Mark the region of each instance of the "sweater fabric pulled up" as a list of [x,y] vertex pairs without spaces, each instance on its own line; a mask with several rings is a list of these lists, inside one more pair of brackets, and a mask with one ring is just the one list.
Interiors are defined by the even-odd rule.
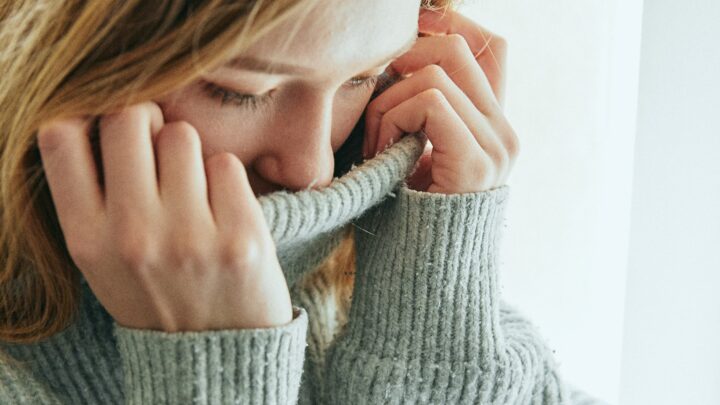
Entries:
[[[531,323],[499,297],[498,254],[509,190],[507,185],[476,193],[443,195],[411,190],[404,182],[423,150],[426,140],[421,134],[410,134],[373,158],[353,166],[325,188],[294,192],[278,191],[259,198],[292,296],[294,317],[288,325],[263,329],[236,329],[170,333],[121,327],[102,306],[81,277],[82,300],[77,320],[65,330],[42,342],[22,345],[0,343],[0,349],[10,357],[0,357],[0,404],[341,404],[593,404],[599,402],[568,386],[559,375],[552,353]],[[350,230],[355,232],[356,270],[351,304],[346,323],[338,325],[334,297],[327,282],[297,283],[331,253]]]

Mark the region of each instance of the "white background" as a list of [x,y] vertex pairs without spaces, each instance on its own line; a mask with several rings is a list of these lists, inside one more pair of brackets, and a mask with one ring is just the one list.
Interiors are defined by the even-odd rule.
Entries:
[[500,259],[502,293],[508,301],[518,306],[537,326],[553,350],[567,381],[612,404],[720,404],[720,2],[711,0],[566,0],[544,1],[498,0],[467,0],[459,11],[509,40],[506,114],[521,139],[521,152],[508,183],[512,189]]

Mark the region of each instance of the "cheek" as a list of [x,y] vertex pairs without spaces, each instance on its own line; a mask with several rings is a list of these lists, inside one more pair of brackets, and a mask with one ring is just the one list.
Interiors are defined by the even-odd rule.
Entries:
[[242,160],[252,153],[253,148],[247,141],[258,137],[251,136],[258,130],[251,125],[252,121],[247,119],[243,120],[239,118],[238,114],[234,114],[231,107],[221,108],[218,102],[210,99],[194,86],[189,86],[165,98],[157,101],[163,112],[165,122],[185,121],[192,125],[198,132],[201,141],[204,157],[206,158],[213,154],[224,151],[234,153]]
[[371,97],[371,92],[368,92],[366,96],[358,96],[353,99],[349,99],[345,100],[339,97],[335,100],[333,111],[333,123],[332,146],[336,152],[349,137],[358,124],[362,123],[365,119],[364,115],[365,109]]
[[[203,157],[222,151],[234,153],[243,161],[251,158],[263,147],[252,140],[264,139],[262,135],[266,131],[276,132],[277,128],[270,128],[278,122],[274,119],[265,120],[259,117],[249,118],[248,114],[241,114],[231,106],[220,107],[219,101],[212,99],[205,95],[200,84],[192,84],[171,94],[163,99],[156,100],[163,112],[165,122],[186,121],[198,130],[203,148]],[[333,118],[331,140],[332,149],[336,152],[345,143],[360,120],[364,120],[364,112],[372,94],[371,90],[336,94],[333,105]],[[291,108],[303,108],[294,102]]]

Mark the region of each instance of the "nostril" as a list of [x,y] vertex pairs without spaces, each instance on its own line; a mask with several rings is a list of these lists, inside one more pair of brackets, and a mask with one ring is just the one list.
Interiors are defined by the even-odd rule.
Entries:
[[282,185],[270,180],[267,176],[262,175],[253,167],[248,167],[246,170],[248,179],[251,185],[257,196],[266,194],[272,192],[286,189]]

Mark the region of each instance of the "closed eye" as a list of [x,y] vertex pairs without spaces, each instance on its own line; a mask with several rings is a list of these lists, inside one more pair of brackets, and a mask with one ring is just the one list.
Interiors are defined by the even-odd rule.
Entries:
[[[203,81],[202,86],[205,93],[211,98],[220,101],[221,107],[229,103],[238,107],[256,110],[262,107],[266,104],[271,101],[274,90],[259,95],[236,92],[208,81]],[[374,89],[378,83],[389,77],[385,71],[377,75],[355,77],[346,82],[345,85],[353,90],[358,89]]]

